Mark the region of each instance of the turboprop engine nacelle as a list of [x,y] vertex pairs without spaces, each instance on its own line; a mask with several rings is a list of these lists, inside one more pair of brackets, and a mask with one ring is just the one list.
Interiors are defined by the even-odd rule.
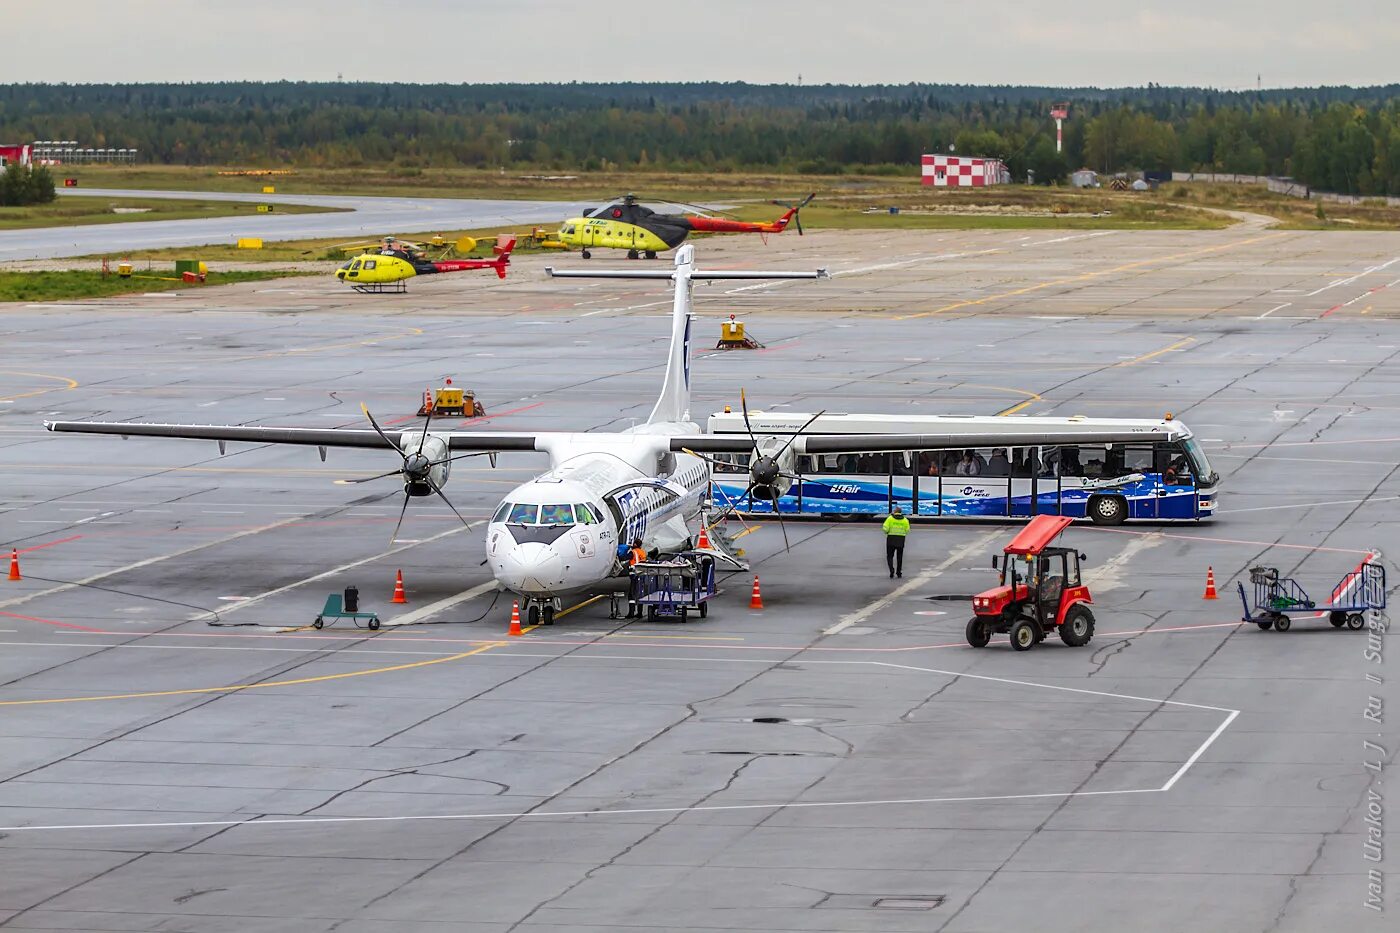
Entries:
[[795,471],[796,454],[791,445],[781,438],[768,437],[760,438],[750,464],[751,495],[755,498],[771,500],[785,495],[791,486],[791,478]]
[[445,486],[450,473],[449,452],[447,440],[431,434],[424,436],[405,433],[399,445],[404,458],[403,472],[405,492],[408,496],[419,497],[434,495],[434,487],[441,489]]

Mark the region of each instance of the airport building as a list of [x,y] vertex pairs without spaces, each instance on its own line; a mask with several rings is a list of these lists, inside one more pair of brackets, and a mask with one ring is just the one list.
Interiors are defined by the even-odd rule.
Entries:
[[990,158],[957,156],[940,154],[924,154],[922,158],[922,184],[941,187],[983,187],[1000,184],[1008,184],[1011,180],[1010,172],[1002,161]]

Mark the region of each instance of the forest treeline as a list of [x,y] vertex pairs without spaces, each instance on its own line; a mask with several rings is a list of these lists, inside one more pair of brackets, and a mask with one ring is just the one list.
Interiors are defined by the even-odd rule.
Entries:
[[[137,148],[144,162],[179,164],[460,166],[565,171],[640,168],[651,170],[910,173],[923,152],[947,151],[1004,158],[1019,180],[1029,168],[1044,183],[1082,165],[1104,172],[1144,169],[1290,175],[1316,188],[1354,194],[1400,194],[1400,85],[1245,91],[1160,87],[1114,89],[937,85],[843,86],[748,85],[740,83],[463,85],[279,82],[116,85],[0,84],[0,142],[71,138],[87,146]],[[1070,102],[1063,154],[1056,154],[1049,108],[1056,101]]]

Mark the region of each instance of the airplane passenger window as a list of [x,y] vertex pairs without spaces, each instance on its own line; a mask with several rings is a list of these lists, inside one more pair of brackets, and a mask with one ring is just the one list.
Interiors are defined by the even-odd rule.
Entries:
[[512,524],[536,524],[539,508],[537,505],[527,504],[514,504],[511,509],[508,521]]
[[547,504],[541,507],[540,524],[545,525],[569,525],[574,524],[574,513],[572,507],[568,504]]

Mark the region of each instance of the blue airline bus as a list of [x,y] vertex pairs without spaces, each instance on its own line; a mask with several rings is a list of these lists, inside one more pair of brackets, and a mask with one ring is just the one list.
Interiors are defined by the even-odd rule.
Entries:
[[[905,416],[825,414],[803,433],[817,435],[976,433],[984,428],[989,442],[977,448],[796,457],[797,479],[777,502],[781,513],[821,515],[884,514],[897,504],[911,516],[1020,519],[1038,514],[1057,514],[1112,525],[1128,520],[1209,520],[1217,507],[1219,479],[1187,426],[1176,420],[1124,420],[1081,417]],[[759,515],[773,511],[769,499],[747,500],[747,456],[721,456],[712,478],[712,500],[718,509],[737,501],[736,512]],[[1016,434],[1044,437],[1061,430],[1068,436],[1096,431],[1168,433],[1168,441],[1100,445],[1015,446]],[[800,413],[750,413],[755,434],[762,437],[792,435],[811,417]],[[709,433],[747,435],[741,414],[725,413],[710,416]]]

